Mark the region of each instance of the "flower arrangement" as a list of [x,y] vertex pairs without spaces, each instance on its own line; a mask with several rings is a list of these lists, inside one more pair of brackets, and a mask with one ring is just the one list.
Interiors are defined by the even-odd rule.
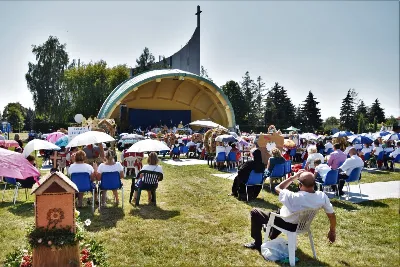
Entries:
[[90,218],[81,223],[79,216],[79,212],[75,210],[76,222],[76,233],[72,232],[70,227],[60,228],[55,228],[56,221],[64,215],[59,211],[53,211],[48,214],[53,221],[54,226],[35,228],[34,225],[28,228],[27,234],[28,242],[30,246],[29,250],[23,248],[19,248],[7,255],[4,264],[5,267],[32,267],[32,249],[41,246],[45,246],[51,248],[52,251],[60,250],[65,246],[70,246],[79,243],[81,249],[80,256],[81,266],[87,267],[104,266],[108,266],[107,259],[104,247],[99,243],[93,239],[86,236],[84,226],[88,227],[91,223]]

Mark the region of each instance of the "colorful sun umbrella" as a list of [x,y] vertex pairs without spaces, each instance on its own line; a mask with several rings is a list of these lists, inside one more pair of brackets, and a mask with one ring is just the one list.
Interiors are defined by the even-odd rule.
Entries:
[[69,140],[68,136],[64,136],[62,137],[55,142],[55,145],[60,147],[64,147],[68,144]]
[[64,136],[65,136],[65,134],[61,132],[55,132],[48,134],[46,138],[46,140],[54,144],[57,140]]
[[3,146],[7,148],[14,147],[19,147],[19,145],[17,141],[13,140],[0,140],[0,146]]
[[21,179],[25,179],[29,177],[39,177],[40,173],[22,154],[18,153],[8,150],[0,148],[0,176],[15,178]]
[[340,131],[331,136],[335,138],[340,137],[345,137],[352,136],[353,134],[353,133],[346,131]]

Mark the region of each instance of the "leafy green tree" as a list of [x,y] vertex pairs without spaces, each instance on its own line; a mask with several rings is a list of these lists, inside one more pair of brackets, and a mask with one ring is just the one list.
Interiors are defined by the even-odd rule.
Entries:
[[332,130],[332,129],[339,128],[340,124],[340,120],[333,116],[331,116],[326,119],[323,124],[324,132],[328,134],[330,134]]
[[68,106],[68,97],[65,93],[61,92],[63,90],[62,85],[63,75],[68,63],[68,55],[66,51],[66,45],[60,43],[57,37],[50,36],[46,42],[38,46],[34,45],[32,51],[36,59],[36,63],[28,62],[28,71],[25,76],[27,83],[29,89],[33,95],[33,100],[36,112],[43,115],[46,120],[62,122],[65,121],[65,110]]
[[303,106],[299,105],[298,106],[295,110],[295,119],[293,125],[294,127],[298,128],[302,131],[305,130],[301,128],[304,124],[304,120],[302,111],[302,107]]
[[129,78],[129,69],[124,65],[119,65],[109,69],[106,62],[102,60],[98,62],[86,64],[83,63],[79,65],[70,65],[68,70],[65,71],[64,82],[66,89],[66,91],[72,100],[70,104],[71,106],[71,111],[68,116],[72,120],[74,114],[81,113],[87,118],[91,116],[97,116],[97,114],[105,100],[114,88],[115,88],[121,83]]
[[232,80],[227,82],[221,87],[221,88],[226,96],[227,96],[233,108],[233,109],[235,116],[236,122],[238,125],[242,125],[245,121],[245,117],[246,115],[244,107],[243,109],[244,98],[239,85],[238,83]]
[[390,117],[386,119],[386,123],[384,123],[388,126],[394,127],[393,126],[397,125],[397,121],[395,117],[394,116],[390,116]]
[[374,117],[373,122],[373,131],[376,132],[378,130],[377,119],[378,118]]
[[371,105],[368,116],[370,121],[374,121],[374,119],[376,119],[378,123],[386,122],[385,121],[385,116],[384,109],[381,107],[378,99],[376,99],[372,105]]
[[11,124],[11,125],[13,129],[13,132],[21,132],[22,129],[24,124],[24,118],[23,114],[19,108],[15,106],[12,106],[8,108],[6,120]]
[[320,110],[317,106],[319,104],[314,97],[314,96],[310,90],[309,93],[305,100],[303,102],[301,109],[303,116],[304,126],[302,130],[304,131],[311,132],[315,132],[319,129],[320,129],[322,125],[322,121],[321,117]]
[[340,109],[340,126],[343,130],[356,131],[357,125],[356,117],[355,116],[354,99],[352,93],[354,91],[353,89],[349,89],[346,96],[342,101],[342,105]]
[[[265,124],[268,125],[274,124],[277,129],[282,129],[287,128],[294,124],[295,120],[295,107],[292,103],[290,98],[288,97],[286,89],[278,83],[276,82],[274,86],[269,90],[267,94],[266,103]],[[274,105],[271,107],[272,103]]]
[[136,61],[137,64],[135,70],[135,74],[137,75],[142,73],[153,69],[153,66],[155,62],[155,59],[152,53],[150,53],[149,49],[146,47],[145,47],[142,53]]

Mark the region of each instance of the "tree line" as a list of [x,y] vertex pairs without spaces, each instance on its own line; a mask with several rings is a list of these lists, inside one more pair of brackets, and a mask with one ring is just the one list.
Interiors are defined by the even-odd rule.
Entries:
[[[130,77],[130,69],[125,63],[114,67],[108,67],[106,61],[102,60],[95,62],[84,63],[79,60],[70,60],[66,48],[66,44],[61,44],[57,37],[51,36],[42,44],[32,46],[32,52],[35,56],[35,62],[28,62],[28,71],[25,76],[28,88],[32,94],[35,109],[25,108],[19,103],[9,103],[0,114],[0,118],[9,121],[15,129],[26,130],[50,127],[54,129],[65,126],[73,122],[74,115],[80,113],[86,117],[96,116],[103,103],[112,90]],[[221,88],[231,102],[235,115],[237,123],[243,131],[265,131],[267,126],[273,124],[279,129],[283,129],[293,126],[305,132],[311,132],[322,131],[328,133],[334,128],[356,132],[375,131],[380,123],[385,122],[390,126],[397,122],[393,117],[386,119],[384,111],[377,98],[369,107],[360,99],[354,89],[349,89],[340,109],[340,118],[330,117],[323,121],[320,112],[319,103],[310,90],[304,101],[299,106],[295,107],[283,86],[277,82],[271,88],[267,88],[261,76],[253,80],[247,70],[239,83],[232,80],[226,82]],[[171,68],[163,55],[161,62],[155,62],[155,58],[146,46],[137,60],[133,75],[156,69],[164,69]],[[212,81],[206,69],[202,65],[200,75]]]

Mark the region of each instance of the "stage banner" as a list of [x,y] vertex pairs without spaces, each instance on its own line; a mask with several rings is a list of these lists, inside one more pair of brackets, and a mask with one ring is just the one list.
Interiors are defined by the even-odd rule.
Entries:
[[88,126],[86,127],[68,127],[68,136],[69,140],[71,140],[76,136],[85,132],[90,131],[90,127]]

